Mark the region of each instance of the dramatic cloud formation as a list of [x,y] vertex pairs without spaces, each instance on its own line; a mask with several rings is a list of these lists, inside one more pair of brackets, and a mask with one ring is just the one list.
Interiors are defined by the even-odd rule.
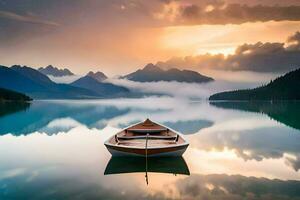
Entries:
[[254,5],[250,6],[245,4],[228,4],[223,1],[214,0],[216,1],[202,1],[193,3],[189,3],[182,1],[168,1],[167,4],[161,13],[156,15],[158,19],[163,19],[168,20],[176,24],[239,24],[249,22],[255,22],[259,21],[264,22],[272,20],[277,21],[287,20],[294,21],[300,21],[300,6],[293,5],[287,6],[271,5],[273,6],[263,5]]
[[272,43],[268,42],[266,43],[258,42],[254,44],[244,44],[236,48],[235,53],[226,57],[222,54],[215,55],[207,54],[200,55],[194,56],[190,56],[182,58],[174,58],[170,59],[165,62],[158,62],[157,64],[162,67],[168,68],[169,67],[180,67],[198,69],[202,69],[206,68],[213,69],[244,70],[245,71],[268,72],[285,72],[290,70],[295,69],[300,67],[300,32],[296,32],[296,33],[288,38],[287,43]]
[[[191,55],[203,54],[207,52],[230,54],[239,45],[246,43],[263,42],[254,46],[248,46],[243,48],[259,49],[265,48],[265,43],[283,42],[283,38],[298,30],[300,23],[300,2],[295,0],[244,0],[240,1],[236,0],[122,0],[38,0],[7,0],[0,0],[0,56],[1,64],[5,65],[22,64],[20,65],[41,66],[52,64],[58,66],[70,66],[75,73],[85,73],[90,70],[101,70],[109,75],[124,74],[129,72],[144,64],[174,57],[180,57]],[[243,61],[239,62],[240,56],[231,58],[233,63],[223,64],[223,55],[216,55],[213,60],[208,56],[201,56],[197,58],[203,60],[202,65],[213,66],[217,68],[229,65],[240,70],[244,66],[235,66],[236,63],[249,64],[245,55]],[[290,48],[295,47],[293,42],[291,37]],[[282,51],[288,50],[284,44]],[[285,53],[284,58],[289,58]],[[297,63],[289,61],[293,64]]]

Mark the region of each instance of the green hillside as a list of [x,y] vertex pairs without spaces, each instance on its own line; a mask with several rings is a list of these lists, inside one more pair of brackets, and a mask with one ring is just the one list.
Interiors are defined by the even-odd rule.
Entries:
[[297,69],[277,78],[266,85],[254,89],[240,90],[223,92],[215,94],[209,97],[209,100],[266,100],[300,100],[300,69]]
[[28,101],[32,100],[31,98],[21,93],[10,90],[4,89],[5,88],[0,88],[0,101]]

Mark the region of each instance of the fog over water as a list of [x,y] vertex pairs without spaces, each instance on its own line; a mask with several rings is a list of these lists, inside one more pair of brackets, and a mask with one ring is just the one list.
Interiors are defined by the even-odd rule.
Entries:
[[[172,81],[170,82],[163,81],[155,82],[136,82],[125,79],[120,79],[116,77],[105,80],[105,82],[109,82],[118,85],[126,87],[134,92],[138,92],[148,94],[164,94],[169,95],[174,97],[187,98],[194,98],[207,99],[211,95],[220,92],[228,90],[245,89],[257,87],[267,83],[272,79],[280,75],[276,73],[260,73],[245,71],[239,72],[216,70],[208,70],[204,71],[205,76],[206,75],[212,76],[216,81],[201,84],[197,83],[188,83]],[[59,83],[70,83],[85,75],[75,75],[73,76],[67,76],[59,77],[47,76],[53,81]]]
[[227,90],[244,89],[256,87],[261,85],[263,83],[253,82],[234,82],[219,80],[211,82],[205,83],[182,83],[174,81],[172,82],[158,81],[160,82],[149,82],[143,83],[122,79],[110,79],[109,82],[126,87],[134,91],[146,93],[151,94],[164,94],[179,98],[196,98],[207,99],[210,95]]

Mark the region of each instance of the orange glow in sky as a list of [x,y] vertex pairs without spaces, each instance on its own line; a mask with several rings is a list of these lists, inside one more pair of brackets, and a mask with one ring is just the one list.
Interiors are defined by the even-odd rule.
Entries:
[[[20,13],[18,9],[0,10],[0,27],[4,28],[0,35],[0,59],[2,65],[8,65],[18,64],[39,67],[51,64],[58,67],[66,67],[71,69],[74,73],[83,74],[90,70],[103,72],[110,76],[124,74],[145,66],[149,62],[156,63],[160,61],[165,61],[173,57],[194,56],[200,54],[234,54],[237,46],[244,44],[253,44],[259,42],[285,42],[288,37],[298,31],[300,26],[300,19],[289,13],[281,12],[264,16],[262,12],[257,15],[243,11],[244,19],[226,14],[217,16],[218,19],[210,18],[210,14],[219,6],[209,1],[195,1],[191,0],[179,1],[123,1],[94,1],[90,4],[82,3],[71,6],[62,3],[62,8],[51,4],[55,9],[51,10],[47,3],[39,5],[39,7],[27,5],[26,10]],[[286,5],[294,5],[298,9],[296,1],[288,1],[284,3],[277,1],[273,4],[268,1],[258,1],[263,5],[273,6],[275,10],[284,9]],[[193,5],[205,9],[200,17],[187,10],[184,14],[183,9]],[[244,1],[251,8],[259,2],[256,1]],[[233,0],[228,0],[227,3],[239,3]],[[221,12],[228,7],[224,6],[219,8]],[[241,10],[245,7],[237,7]]]

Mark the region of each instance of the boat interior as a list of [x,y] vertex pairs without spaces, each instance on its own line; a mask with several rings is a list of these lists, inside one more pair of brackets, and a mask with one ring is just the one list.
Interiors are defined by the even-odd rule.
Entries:
[[153,122],[148,119],[145,121],[130,127],[118,133],[113,137],[109,140],[109,143],[116,145],[129,146],[136,146],[145,147],[145,142],[147,139],[147,144],[149,147],[164,146],[179,144],[181,144],[185,142],[185,141],[181,136],[169,129]]

